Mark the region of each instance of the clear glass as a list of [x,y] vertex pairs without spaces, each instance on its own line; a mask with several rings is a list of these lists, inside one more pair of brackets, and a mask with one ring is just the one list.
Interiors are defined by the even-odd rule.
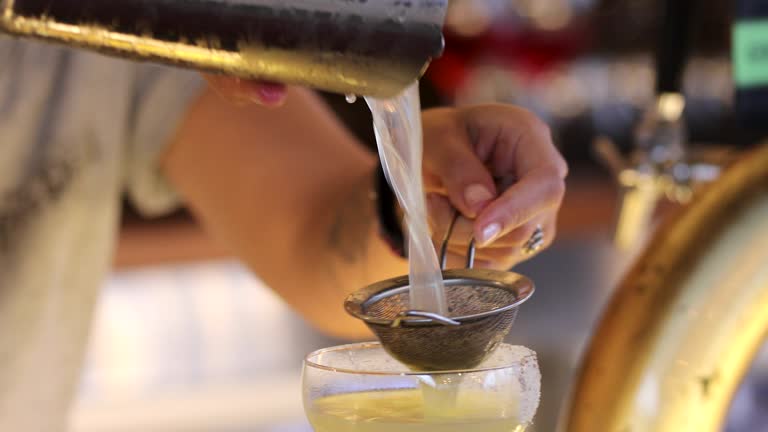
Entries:
[[303,373],[303,397],[305,411],[315,432],[523,432],[532,421],[539,403],[541,378],[535,353],[524,347],[502,344],[497,351],[478,368],[470,370],[430,372],[415,372],[408,369],[385,352],[379,343],[361,343],[318,350],[305,358]]

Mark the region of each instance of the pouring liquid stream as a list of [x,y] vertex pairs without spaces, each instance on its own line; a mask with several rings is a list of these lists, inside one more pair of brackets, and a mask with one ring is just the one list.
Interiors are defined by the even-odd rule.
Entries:
[[[385,172],[403,211],[408,232],[408,254],[410,270],[410,309],[437,313],[444,316],[449,316],[442,277],[442,272],[431,237],[428,223],[422,173],[423,143],[420,99],[418,81],[399,95],[391,99],[384,100],[366,97],[366,101],[372,113],[379,155]],[[454,409],[458,386],[452,386],[439,374],[433,382],[420,382],[419,392],[424,402],[424,415],[428,418],[436,418],[440,413]]]
[[372,112],[379,154],[384,170],[405,215],[408,237],[408,253],[410,269],[410,309],[436,313],[448,317],[448,309],[444,289],[441,270],[431,237],[428,220],[422,173],[423,144],[419,85],[416,81],[401,94],[390,99],[365,98]]

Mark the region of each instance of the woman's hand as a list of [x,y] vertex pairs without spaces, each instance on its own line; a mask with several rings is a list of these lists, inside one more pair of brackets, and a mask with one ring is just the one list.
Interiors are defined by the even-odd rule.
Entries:
[[[552,142],[549,127],[527,110],[505,105],[486,105],[458,109],[437,109],[424,112],[424,161],[425,183],[431,222],[437,244],[441,240],[456,208],[461,213],[449,245],[448,267],[463,267],[469,241],[474,237],[478,246],[476,266],[506,270],[551,244],[555,236],[557,215],[565,190],[564,180],[568,171],[566,163]],[[535,236],[538,227],[543,233],[543,239],[537,243]]]

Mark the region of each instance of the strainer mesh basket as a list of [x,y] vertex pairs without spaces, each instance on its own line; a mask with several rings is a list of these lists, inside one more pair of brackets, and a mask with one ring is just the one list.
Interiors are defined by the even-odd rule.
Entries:
[[388,352],[402,362],[417,370],[448,370],[467,369],[477,366],[493,351],[509,332],[516,318],[518,309],[516,304],[521,299],[520,292],[509,287],[480,281],[468,285],[465,279],[457,284],[446,278],[446,296],[449,308],[449,318],[456,320],[460,325],[447,325],[424,319],[407,320],[398,326],[391,325],[397,318],[408,312],[409,294],[407,287],[374,296],[362,304],[362,313],[369,318],[366,322]]

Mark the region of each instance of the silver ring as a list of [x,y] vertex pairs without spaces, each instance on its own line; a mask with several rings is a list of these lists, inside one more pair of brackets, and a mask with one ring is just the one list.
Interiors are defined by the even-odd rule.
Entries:
[[537,225],[534,231],[531,236],[526,242],[522,248],[525,255],[530,255],[534,254],[542,249],[545,243],[543,226]]

